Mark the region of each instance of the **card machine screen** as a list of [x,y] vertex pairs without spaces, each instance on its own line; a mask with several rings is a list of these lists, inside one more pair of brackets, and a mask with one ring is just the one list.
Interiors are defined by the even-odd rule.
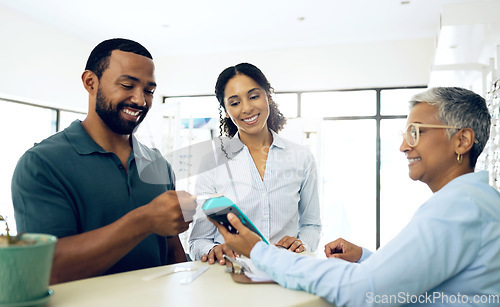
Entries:
[[228,198],[224,196],[217,196],[205,200],[205,201],[202,207],[203,210],[208,217],[218,222],[227,228],[231,233],[237,233],[237,230],[233,228],[227,219],[227,214],[231,212],[235,214],[246,227],[260,236],[265,243],[269,244],[267,240],[239,208]]

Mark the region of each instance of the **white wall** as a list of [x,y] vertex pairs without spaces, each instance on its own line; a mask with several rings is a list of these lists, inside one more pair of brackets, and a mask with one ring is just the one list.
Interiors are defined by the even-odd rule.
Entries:
[[27,17],[0,5],[0,95],[52,106],[66,107],[80,111],[87,112],[87,96],[80,80],[87,58],[93,46],[66,33],[41,23],[36,22]]
[[424,85],[428,83],[430,70],[435,48],[435,39],[425,39],[331,46],[310,48],[301,48],[267,51],[169,57],[156,60],[157,70],[157,80],[159,84],[159,94],[171,95],[213,94],[216,79],[219,73],[226,67],[243,62],[249,62],[258,66],[267,76],[276,91],[328,90],[335,89]]
[[[268,51],[182,56],[162,58],[154,58],[157,65],[156,75],[159,86],[157,90],[156,101],[160,101],[163,95],[172,95],[213,94],[215,82],[218,75],[224,68],[244,61],[253,63],[262,69],[277,91],[322,90],[384,86],[406,86],[427,84],[435,48],[434,38],[423,39],[307,48],[300,48]],[[0,95],[86,112],[87,108],[87,94],[81,84],[80,77],[90,51],[98,41],[88,42],[77,38],[61,30],[33,20],[0,4]]]

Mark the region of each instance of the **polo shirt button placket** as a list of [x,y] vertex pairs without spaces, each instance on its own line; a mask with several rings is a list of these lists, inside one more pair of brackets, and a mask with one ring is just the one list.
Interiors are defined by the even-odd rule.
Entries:
[[[127,187],[127,190],[130,197],[131,191],[131,189],[132,185],[130,181],[130,179],[127,172],[125,172]],[[122,163],[118,164],[118,168],[122,171],[126,170],[125,169],[125,168]]]

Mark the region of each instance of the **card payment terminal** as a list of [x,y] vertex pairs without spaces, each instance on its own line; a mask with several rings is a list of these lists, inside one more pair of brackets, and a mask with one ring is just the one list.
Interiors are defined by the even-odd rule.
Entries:
[[253,224],[250,220],[230,199],[222,195],[218,195],[213,197],[206,199],[202,207],[203,210],[208,217],[218,222],[227,228],[230,232],[237,233],[237,231],[229,222],[227,218],[227,214],[231,212],[237,216],[243,224],[252,231],[259,235],[266,244],[270,244],[266,239],[260,232]]

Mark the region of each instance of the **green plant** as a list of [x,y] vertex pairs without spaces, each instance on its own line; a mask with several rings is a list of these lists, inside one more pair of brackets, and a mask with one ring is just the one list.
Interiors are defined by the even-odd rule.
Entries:
[[7,242],[8,244],[12,244],[14,243],[14,239],[10,236],[8,224],[5,218],[1,215],[0,216],[0,221],[4,221],[6,225],[6,229],[7,235],[6,233]]
[[[34,243],[35,242],[27,241],[23,241],[21,238],[22,233],[15,236],[14,237],[10,235],[9,231],[10,231],[6,218],[4,218],[1,214],[0,217],[0,221],[1,221],[5,222],[6,226],[6,235],[0,235],[0,239],[4,238],[5,236],[7,245],[29,245]],[[1,243],[1,239],[0,241]]]

